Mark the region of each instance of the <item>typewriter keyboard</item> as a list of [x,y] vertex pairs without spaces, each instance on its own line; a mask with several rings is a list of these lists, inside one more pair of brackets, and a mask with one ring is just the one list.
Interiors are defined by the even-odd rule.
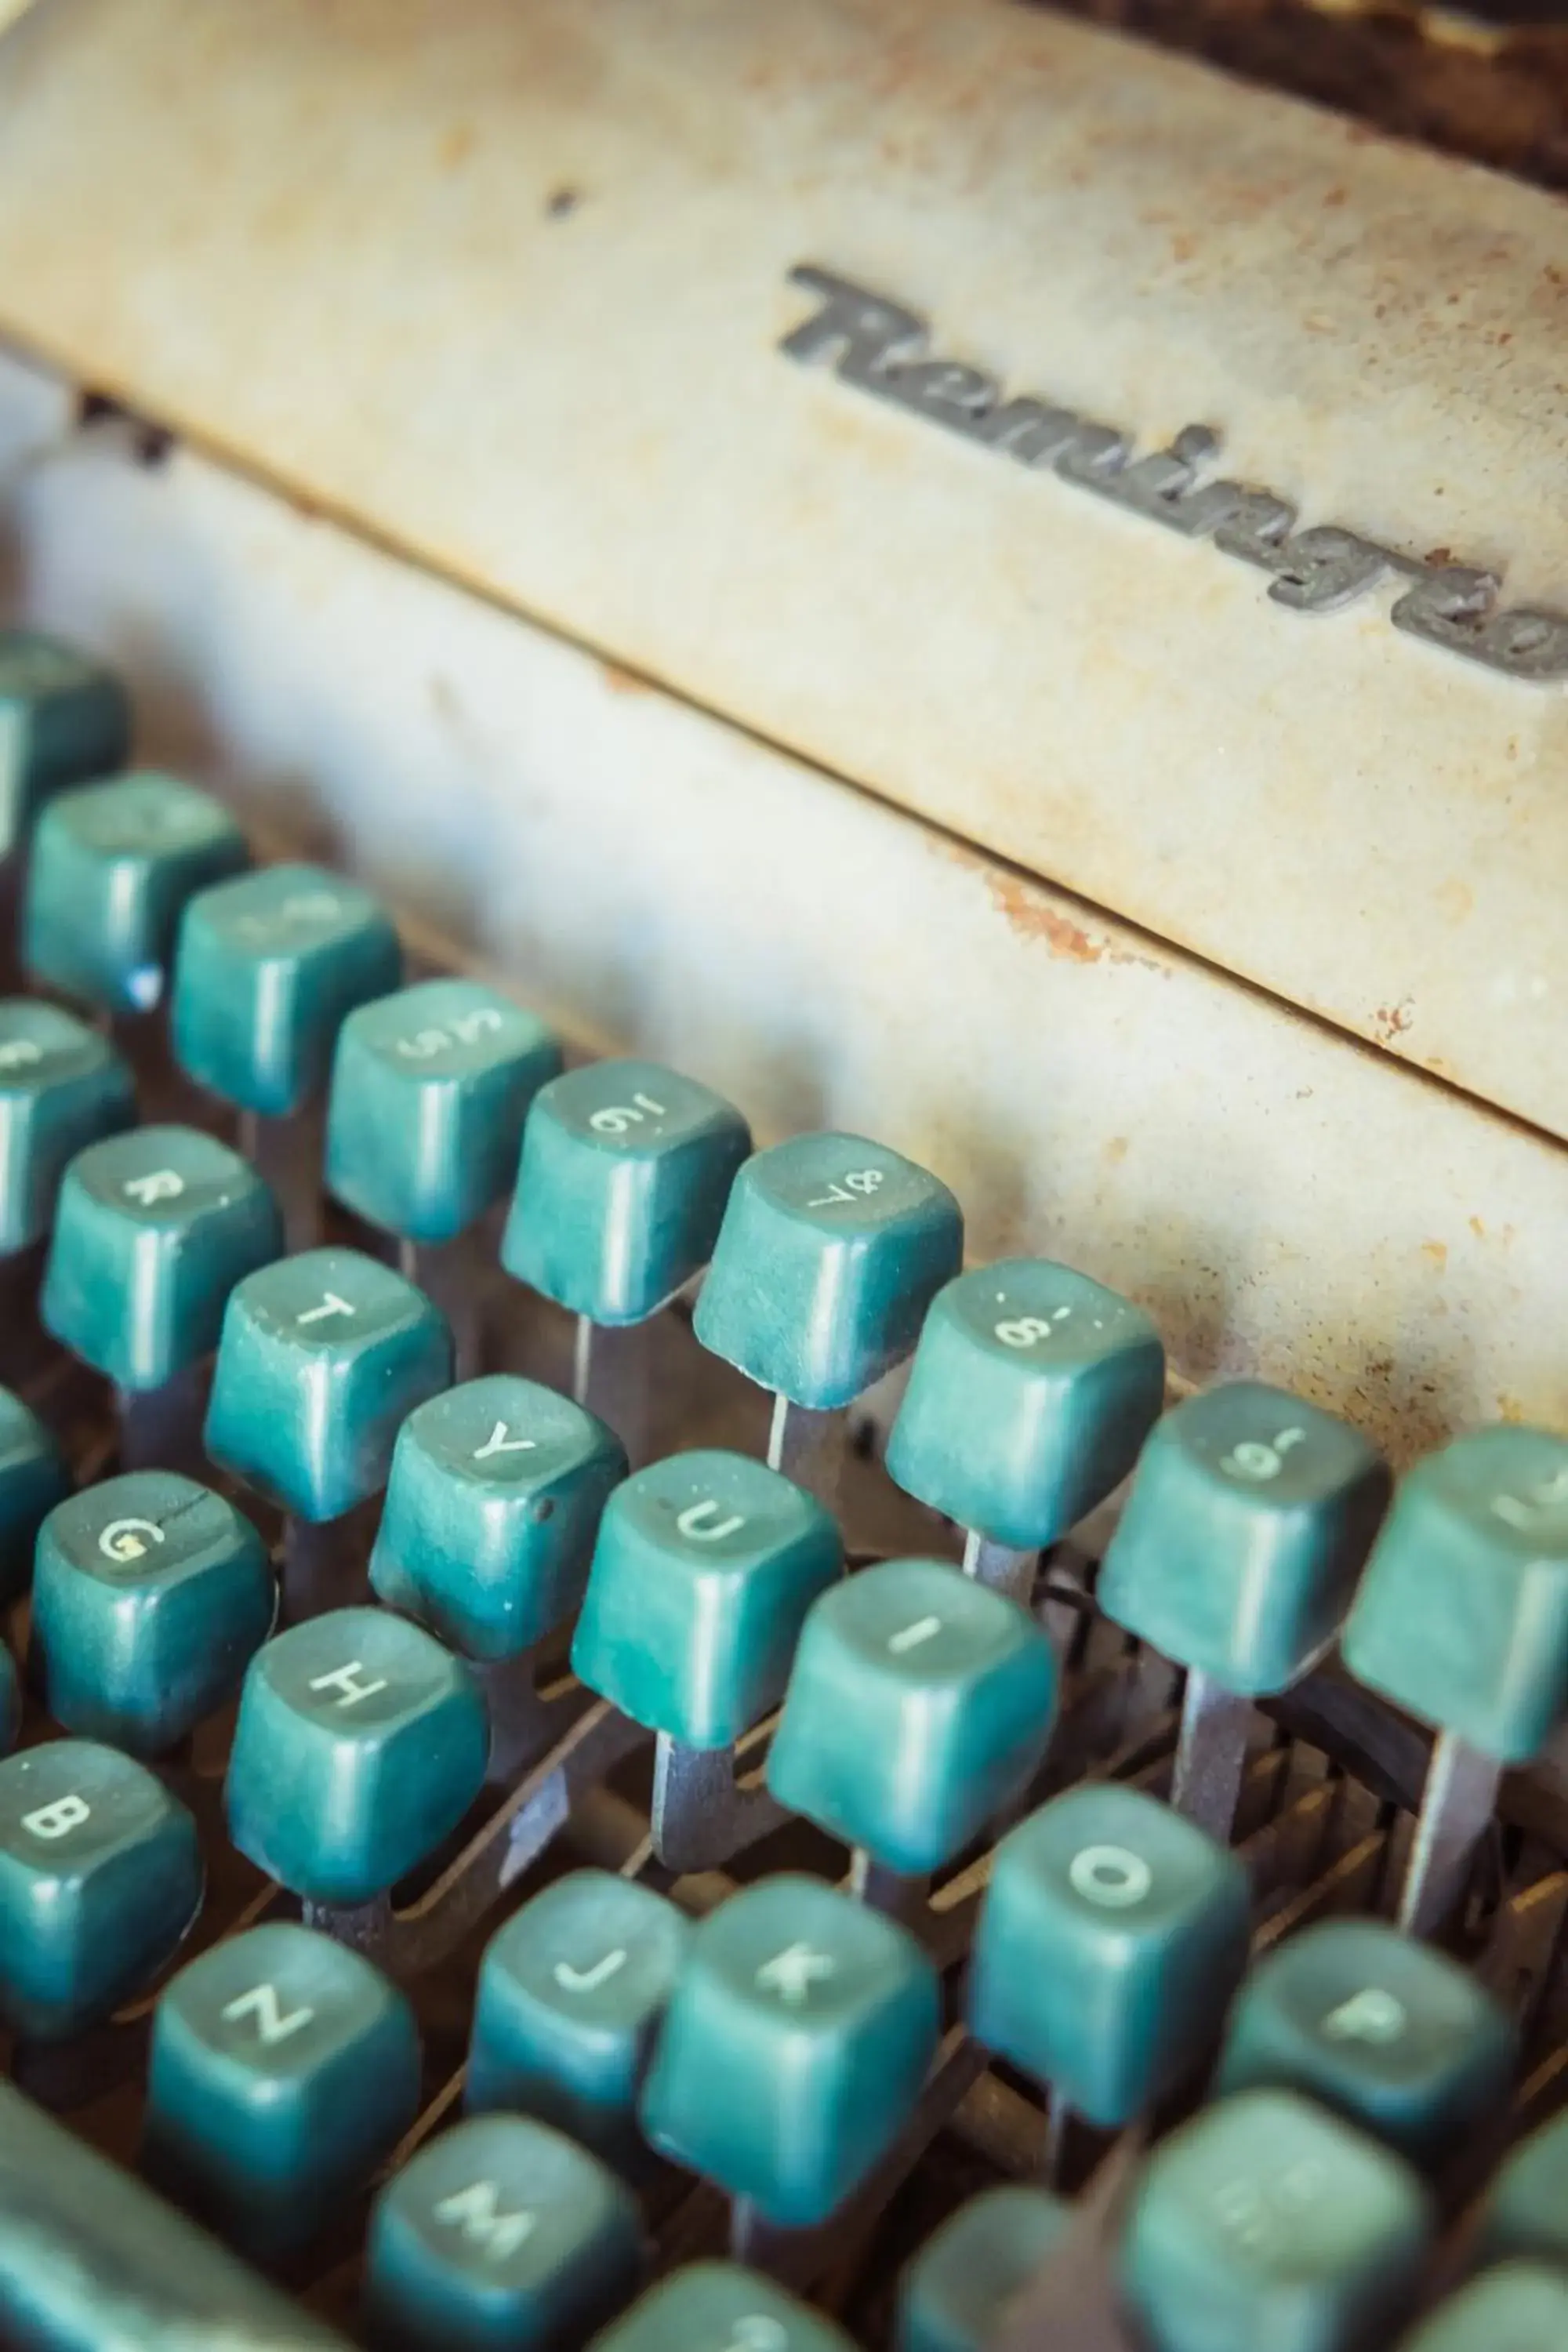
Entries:
[[1147,1313],[1064,1264],[964,1265],[962,1206],[936,1175],[866,1137],[807,1133],[756,1149],[744,1113],[689,1074],[639,1061],[586,1062],[495,987],[410,959],[387,910],[342,872],[257,861],[232,817],[192,783],[132,768],[125,695],[94,662],[48,640],[0,637],[0,794],[9,824],[0,1108],[0,2341],[55,2352],[231,2352],[351,2344],[412,2352],[1561,2352],[1568,2340],[1568,1441],[1521,1425],[1468,1432],[1394,1480],[1359,1433],[1303,1397],[1250,1382],[1178,1395]]

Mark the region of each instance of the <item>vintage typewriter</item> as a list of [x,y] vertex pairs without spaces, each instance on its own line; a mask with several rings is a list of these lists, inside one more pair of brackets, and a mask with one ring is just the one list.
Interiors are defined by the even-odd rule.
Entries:
[[1489,16],[1143,0],[1109,27],[1003,0],[46,0],[0,11],[0,2343],[55,2352],[1558,2352],[1568,2340],[1568,942],[1567,36]]

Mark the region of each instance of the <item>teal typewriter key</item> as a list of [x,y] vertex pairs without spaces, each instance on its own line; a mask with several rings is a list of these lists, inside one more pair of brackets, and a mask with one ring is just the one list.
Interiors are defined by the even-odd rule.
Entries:
[[901,1877],[922,1876],[956,1854],[1027,1782],[1044,1758],[1054,1721],[1058,1667],[1047,1635],[1017,1604],[941,1561],[886,1561],[839,1582],[815,1602],[805,1621],[767,1767],[768,1786],[781,1803],[868,1854],[871,1862]]
[[58,1008],[39,1000],[14,999],[0,1003],[0,1255],[15,1255],[42,1239],[49,1229],[62,1177],[69,1161],[87,1146],[131,1126],[137,1111],[132,1076],[121,1056],[102,1035]]
[[102,2019],[148,1983],[172,1958],[201,1907],[203,1870],[195,1822],[150,1771],[126,1755],[89,1741],[61,1739],[14,1754],[0,1763],[0,2016],[21,2037],[41,2041],[67,2038]]
[[997,1849],[974,1939],[966,2011],[975,2038],[1052,2091],[1054,2121],[1075,2110],[1100,2127],[1120,2127],[1156,2105],[1205,2063],[1247,1960],[1249,1927],[1247,1882],[1240,1860],[1189,1822],[1142,1791],[1110,1783],[1079,1787],[1052,1800],[1008,1833]]
[[293,1112],[325,1085],[340,1025],[356,1007],[398,987],[402,952],[390,919],[372,895],[340,875],[310,866],[276,866],[213,887],[188,901],[180,925],[172,1004],[173,1043],[182,1067],[209,1091],[247,1111],[279,1118]]
[[21,1727],[22,1707],[21,1689],[15,1663],[9,1649],[0,1641],[0,1757],[7,1754],[15,1744]]
[[414,2015],[405,1996],[363,1957],[331,1939],[289,1922],[257,1927],[218,1944],[184,1966],[162,1991],[153,2015],[142,2155],[150,2177],[205,2221],[259,2258],[273,2259],[311,2242],[367,2181],[416,2119],[422,2060]]
[[245,836],[230,814],[213,797],[169,775],[146,771],[71,791],[53,801],[38,820],[31,843],[23,931],[23,961],[33,978],[95,1009],[119,1015],[149,1013],[162,1002],[167,986],[180,915],[192,895],[242,872],[250,861]]
[[40,2352],[348,2352],[346,2339],[320,2323],[136,2179],[7,2084],[0,2081],[0,2339]]
[[1124,2296],[1156,2352],[1379,2352],[1411,2300],[1431,2234],[1431,2213],[1417,2178],[1400,2159],[1292,2093],[1257,2091],[1210,2106],[1163,2142],[1147,2163],[1128,2221],[1120,2266]]
[[1222,2092],[1265,2086],[1298,2088],[1425,2168],[1443,2165],[1509,2098],[1517,2041],[1511,2021],[1474,1977],[1453,1961],[1374,1919],[1328,1920],[1285,1940],[1246,1979],[1230,2018],[1219,2078]]
[[1043,2189],[1011,2183],[973,2196],[934,2232],[903,2273],[900,2284],[894,2352],[988,2352],[998,2340],[1009,2305],[1058,2247],[1071,2217],[1068,2206]]
[[226,1800],[232,1841],[266,1873],[314,1905],[337,1908],[368,1904],[421,1863],[460,1822],[483,1784],[489,1737],[484,1702],[469,1671],[420,1628],[377,1608],[334,1611],[288,1630],[262,1647],[247,1673],[229,1761]]
[[671,1868],[699,1868],[727,1858],[736,1841],[739,1805],[728,1750],[782,1697],[803,1620],[813,1601],[842,1574],[843,1546],[837,1524],[815,1499],[775,1472],[744,1456],[714,1450],[672,1456],[636,1474],[612,1495],[604,1517],[573,1649],[573,1665],[583,1681],[658,1735],[653,1833],[660,1859]]
[[852,2194],[892,2146],[914,2108],[936,2049],[940,2002],[935,1970],[913,1937],[889,1918],[814,1879],[780,1874],[733,1895],[697,1927],[657,2044],[640,2109],[645,2132],[656,2148],[750,2202],[763,2221],[785,2228],[809,2227],[825,2220]]
[[637,2205],[621,2180],[589,2152],[536,2119],[500,2115],[468,2118],[422,2147],[379,2194],[371,2220],[365,2257],[366,2335],[374,2352],[564,2352],[635,2295],[643,2268],[642,2231]]
[[111,672],[81,651],[39,633],[17,630],[0,633],[0,855],[10,856],[26,834],[42,802],[62,787],[110,773],[123,766],[131,740],[131,712],[124,688]]
[[144,1127],[89,1147],[70,1162],[60,1189],[41,1300],[42,1319],[58,1339],[121,1390],[135,1395],[161,1390],[216,1348],[228,1296],[237,1281],[279,1256],[283,1246],[281,1222],[272,1195],[255,1170],[227,1146],[194,1128]]
[[1568,2342],[1568,2276],[1541,2264],[1508,2263],[1463,2286],[1401,2342],[1400,2352],[1559,2352]]
[[805,1135],[754,1155],[735,1180],[693,1323],[700,1342],[775,1395],[769,1464],[817,1486],[805,1469],[832,1435],[812,1418],[844,1408],[912,1351],[928,1305],[962,1263],[963,1219],[955,1197],[932,1174],[888,1148],[848,1134]]
[[1502,1769],[1532,1760],[1568,1713],[1568,1441],[1542,1430],[1497,1425],[1457,1440],[1418,1464],[1402,1481],[1344,1630],[1343,1658],[1356,1678],[1436,1729],[1438,1735],[1401,1897],[1400,1924],[1415,1933],[1431,1933],[1454,1910],[1468,1883],[1477,1845],[1489,1824]]
[[1026,1600],[1037,1556],[1106,1497],[1129,1472],[1163,1401],[1165,1353],[1153,1322],[1131,1302],[1079,1273],[1044,1259],[1014,1259],[963,1274],[939,1292],[925,1319],[887,1449],[888,1472],[901,1487],[966,1530],[965,1568],[982,1580]]
[[369,1567],[372,1587],[388,1605],[411,1614],[470,1660],[499,1662],[521,1656],[570,1618],[581,1601],[605,1502],[626,1472],[620,1443],[603,1423],[552,1390],[517,1376],[499,1374],[461,1384],[430,1398],[409,1415],[397,1433],[383,1513]]
[[489,1939],[480,1965],[466,2080],[468,2111],[518,2110],[552,2125],[617,2166],[635,2166],[639,2156],[635,2111],[654,2038],[690,1945],[691,1926],[670,1901],[643,1885],[596,1870],[574,1872],[532,1897]]
[[37,1530],[47,1514],[69,1491],[69,1475],[55,1438],[37,1414],[12,1391],[0,1387],[0,1609],[17,1599],[31,1577]]
[[1124,1510],[1104,1556],[1095,1598],[1103,1613],[1189,1671],[1172,1801],[1219,1837],[1229,1836],[1257,1697],[1279,1693],[1301,1677],[1334,1641],[1388,1498],[1388,1474],[1373,1448],[1349,1425],[1283,1390],[1241,1381],[1193,1397],[1164,1416],[1144,1448]]
[[451,1365],[448,1327],[426,1297],[396,1272],[352,1249],[324,1248],[279,1260],[242,1279],[230,1294],[225,1314],[205,1427],[209,1457],[304,1521],[333,1520],[384,1488],[398,1429],[408,1413],[448,1383]]
[[578,1318],[574,1392],[621,1429],[634,1454],[643,1453],[650,1360],[642,1328],[709,1261],[736,1172],[751,1149],[750,1130],[738,1110],[712,1090],[660,1065],[611,1059],[555,1077],[537,1097],[524,1128],[517,1185],[501,1251],[508,1271]]
[[516,1166],[525,1113],[537,1093],[562,1068],[561,1043],[536,1017],[482,982],[451,977],[426,982],[361,1006],[348,1015],[337,1037],[329,1108],[326,1175],[329,1190],[368,1222],[412,1244],[440,1244],[460,1234],[505,1193]]
[[1551,2263],[1568,2272],[1568,2111],[1562,2112],[1535,2130],[1513,2149],[1497,2175],[1488,2202],[1482,2247],[1488,2259],[1523,2257]]
[[801,2303],[763,2275],[737,2264],[704,2261],[676,2271],[642,2297],[626,2315],[594,2340],[588,2352],[856,2352],[850,2340],[835,2323]]
[[121,1476],[84,1489],[51,1511],[39,1534],[33,1591],[32,1643],[45,1703],[55,1720],[71,1732],[149,1758],[169,1751],[237,1690],[250,1658],[268,1635],[276,1611],[276,1588],[267,1551],[253,1526],[229,1502],[181,1475],[153,1471]]

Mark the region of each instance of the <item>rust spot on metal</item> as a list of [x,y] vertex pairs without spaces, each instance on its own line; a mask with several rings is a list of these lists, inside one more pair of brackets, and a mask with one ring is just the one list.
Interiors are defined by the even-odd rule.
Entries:
[[1016,936],[1045,940],[1053,954],[1085,964],[1098,963],[1109,953],[1107,942],[1093,938],[1087,930],[1042,899],[1038,893],[1016,877],[992,870],[985,875],[988,894]]
[[1421,1244],[1421,1254],[1430,1261],[1440,1271],[1446,1270],[1448,1254],[1447,1244],[1440,1240],[1428,1240]]
[[636,672],[610,661],[602,661],[599,666],[605,682],[611,691],[620,695],[637,696],[652,693],[657,690],[648,680]]
[[1391,1044],[1408,1031],[1413,1024],[1415,1013],[1413,1002],[1407,998],[1395,1004],[1377,1007],[1373,1016],[1373,1030],[1383,1044]]

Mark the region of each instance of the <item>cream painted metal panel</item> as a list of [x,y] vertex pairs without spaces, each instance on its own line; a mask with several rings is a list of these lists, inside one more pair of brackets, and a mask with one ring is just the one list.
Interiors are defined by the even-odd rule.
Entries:
[[[150,472],[99,429],[25,471],[10,497],[10,599],[37,619],[83,635],[123,663],[136,684],[144,749],[218,782],[257,818],[341,847],[403,905],[487,961],[582,1041],[668,1057],[733,1094],[768,1137],[825,1120],[863,1129],[930,1160],[964,1199],[973,1254],[1048,1250],[1135,1294],[1157,1314],[1184,1378],[1258,1370],[1348,1411],[1401,1461],[1457,1428],[1501,1412],[1568,1424],[1568,1254],[1561,1245],[1568,1152],[1333,1032],[920,825],[188,453]],[[47,409],[27,372],[0,365],[0,446],[12,416]]]
[[826,263],[931,315],[936,349],[1132,432],[1144,450],[1193,421],[1220,433],[1224,467],[1414,558],[1442,551],[1504,572],[1508,601],[1568,602],[1568,212],[1558,201],[998,0],[58,0],[15,26],[0,57],[0,323],[26,343],[469,583],[732,718],[1558,1133],[1567,1133],[1568,687],[1524,684],[1394,630],[1388,582],[1338,612],[1305,615],[1268,601],[1266,574],[779,356],[778,340],[814,307],[786,275],[803,258]]

